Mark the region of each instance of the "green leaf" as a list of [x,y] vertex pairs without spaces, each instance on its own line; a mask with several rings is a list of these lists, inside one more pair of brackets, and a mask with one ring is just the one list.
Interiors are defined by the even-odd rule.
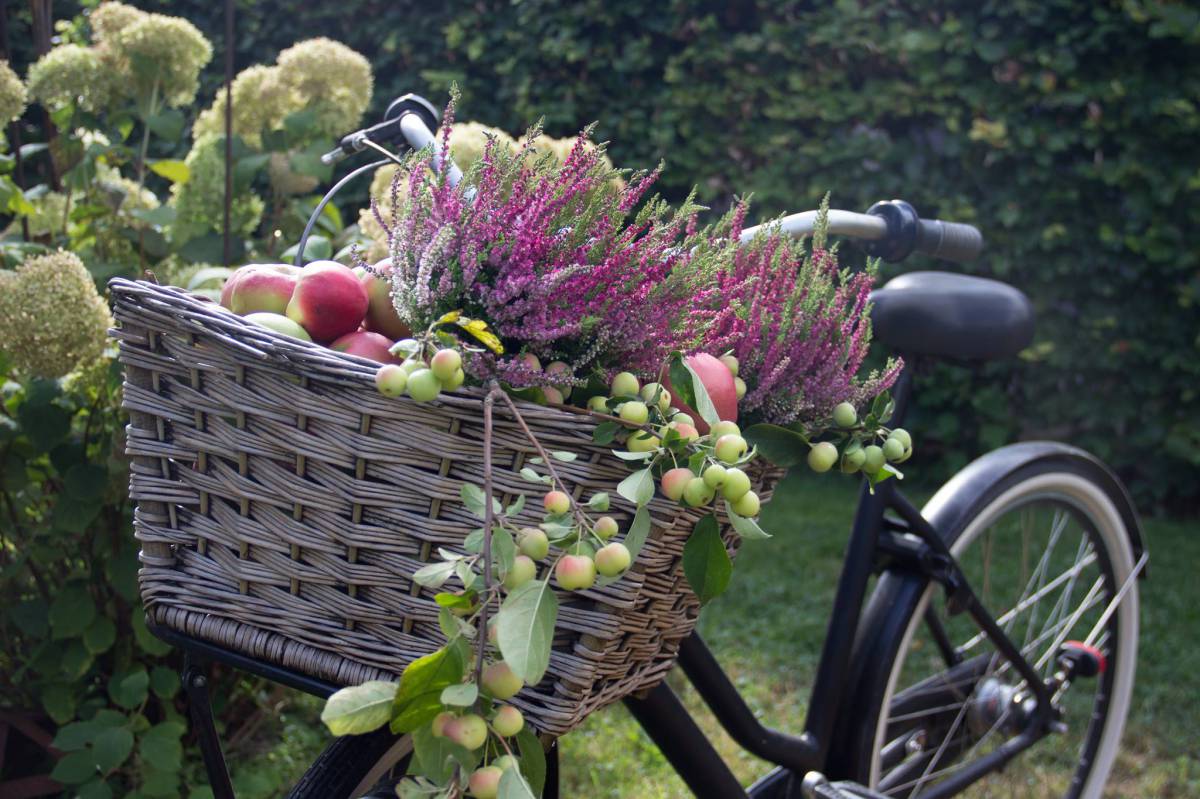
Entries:
[[92,750],[95,764],[101,772],[107,772],[123,764],[132,752],[134,744],[133,734],[125,727],[114,727],[102,730],[95,738],[92,743]]
[[454,573],[455,562],[444,561],[425,566],[415,572],[412,579],[420,585],[430,588],[440,588]]
[[159,175],[174,183],[181,184],[187,183],[190,177],[190,170],[184,161],[177,160],[165,159],[149,163],[150,168],[154,173]]
[[[306,241],[304,257],[304,263],[310,263],[317,260],[328,260],[332,255],[332,242],[325,236],[313,234]],[[292,263],[299,251],[299,242],[285,250],[281,257],[286,263]]]
[[66,641],[58,657],[58,663],[61,675],[69,681],[79,681],[91,667],[94,661],[94,656],[79,638]]
[[141,607],[133,607],[130,616],[130,624],[133,630],[138,647],[145,652],[152,655],[161,656],[171,651],[170,646],[150,633],[145,622],[145,614]]
[[161,228],[171,225],[176,220],[176,211],[171,205],[161,205],[152,209],[134,209],[129,213],[133,217],[146,222],[156,227]]
[[724,506],[725,511],[735,532],[744,539],[751,540],[767,539],[772,537],[760,528],[754,519],[740,516],[734,512],[729,502],[725,501]]
[[727,588],[732,572],[732,564],[720,535],[719,526],[715,516],[709,513],[698,522],[683,551],[683,565],[686,578],[702,604],[720,595]]
[[166,721],[152,727],[139,736],[138,749],[141,759],[161,772],[174,772],[181,768],[183,752],[181,740],[184,730],[184,723],[177,721]]
[[652,472],[647,468],[633,473],[626,477],[617,487],[618,494],[638,506],[646,505],[654,496],[654,482]]
[[551,451],[550,454],[554,459],[564,462],[574,462],[579,457],[576,453],[565,451]]
[[93,500],[101,497],[108,485],[108,471],[105,467],[93,464],[77,464],[69,469],[64,477],[64,487],[73,500]]
[[533,580],[521,586],[508,595],[497,614],[497,639],[502,655],[513,671],[529,685],[535,685],[540,682],[548,666],[559,602],[545,580]]
[[629,551],[632,559],[636,560],[648,537],[651,527],[651,518],[647,509],[643,506],[636,509],[629,529],[624,540],[624,544]]
[[104,782],[99,777],[81,786],[78,790],[77,795],[78,799],[109,799],[113,796],[111,788]]
[[115,674],[109,681],[108,688],[110,696],[117,705],[127,709],[136,709],[144,702],[148,695],[149,675],[145,668],[138,668],[134,671]]
[[191,263],[202,263],[209,264],[222,262],[224,255],[224,237],[219,233],[207,233],[198,237],[192,238],[178,248],[179,255]]
[[72,722],[59,728],[52,742],[52,746],[60,751],[67,752],[82,749],[95,738],[98,733],[104,729],[93,721]]
[[75,785],[83,783],[98,775],[91,751],[83,750],[68,753],[58,760],[50,775],[52,779],[67,785]]
[[520,731],[516,737],[519,750],[519,767],[522,775],[527,779],[536,795],[541,796],[545,785],[547,770],[547,765],[544,747],[539,739],[527,725]]
[[443,784],[449,781],[457,767],[462,767],[466,772],[472,770],[479,761],[479,757],[474,753],[454,743],[445,737],[438,738],[433,736],[430,727],[426,725],[415,730],[412,736],[413,744],[413,756],[409,763],[407,773],[409,777],[423,776],[438,784]]
[[181,686],[180,679],[176,671],[170,668],[162,666],[155,666],[152,670],[150,676],[151,689],[159,698],[170,699],[178,692]]
[[17,419],[24,433],[28,437],[36,452],[47,452],[64,439],[70,432],[70,414],[58,405],[35,402],[30,398],[19,406],[17,413]]
[[768,461],[778,467],[787,468],[805,462],[811,446],[806,437],[795,431],[785,427],[764,423],[754,425],[746,429],[743,433],[744,438]]
[[461,707],[470,707],[478,697],[478,687],[473,683],[461,683],[448,686],[441,691],[440,702],[445,705]]
[[461,648],[452,644],[448,645],[409,664],[402,674],[399,687],[395,692],[390,729],[394,733],[408,733],[432,720],[441,709],[440,696],[443,689],[450,685],[460,682],[463,676],[465,664]]
[[81,500],[73,501],[68,497],[62,497],[55,505],[51,515],[50,522],[52,527],[63,532],[76,534],[84,532],[101,510],[101,504],[95,500]]
[[542,476],[530,467],[525,467],[520,470],[520,476],[529,481],[541,484],[550,484],[552,481],[549,476]]
[[616,450],[610,450],[613,455],[623,460],[630,461],[645,461],[654,457],[656,453],[652,452],[635,452]]
[[520,494],[515,501],[510,504],[505,510],[505,516],[512,517],[519,515],[524,508],[526,503],[526,497],[524,494]]
[[604,421],[597,425],[593,431],[593,442],[599,445],[606,445],[611,443],[615,439],[617,432],[622,428],[618,423],[611,421]]
[[49,619],[54,639],[60,639],[79,636],[85,631],[96,617],[96,608],[92,597],[85,586],[77,583],[68,585],[59,591],[50,609]]
[[506,574],[512,569],[517,552],[517,548],[510,532],[501,526],[495,526],[492,535],[492,552],[494,561],[501,572]]
[[111,620],[103,616],[98,616],[89,626],[84,633],[83,642],[88,651],[93,654],[99,654],[108,650],[116,640],[116,627]]
[[184,115],[178,109],[167,109],[157,114],[151,115],[145,119],[146,125],[154,135],[171,142],[177,141],[181,138],[185,125]]
[[[465,507],[481,519],[485,518],[485,494],[483,488],[471,483],[464,483],[460,490],[460,496]],[[504,511],[499,500],[493,495],[492,501],[493,513],[499,515]]]
[[586,504],[588,508],[594,510],[602,512],[609,510],[610,506],[610,497],[608,493],[604,492],[598,492],[590,497]]
[[505,770],[500,781],[498,799],[538,799],[518,769],[510,769]]
[[208,267],[198,270],[189,280],[186,287],[189,290],[195,290],[207,287],[220,289],[228,278],[232,276],[234,270],[226,267]]
[[76,699],[73,686],[66,684],[57,683],[48,685],[42,689],[41,698],[42,706],[54,722],[58,724],[64,724],[74,718],[76,707]]
[[334,736],[362,734],[376,730],[389,722],[397,693],[396,682],[374,680],[339,690],[329,697],[321,714],[321,719]]

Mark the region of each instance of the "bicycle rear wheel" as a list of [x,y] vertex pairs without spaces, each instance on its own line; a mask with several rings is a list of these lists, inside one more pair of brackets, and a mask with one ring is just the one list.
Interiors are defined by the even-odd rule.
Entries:
[[[1136,583],[1126,592],[1116,612],[1101,625],[1102,615],[1134,569],[1127,500],[1099,465],[1082,458],[1065,457],[1034,462],[981,489],[953,529],[941,530],[979,598],[1045,678],[1054,672],[1063,642],[1089,637],[1106,657],[1107,669],[1093,679],[1078,679],[1055,698],[1065,726],[1022,753],[1003,770],[988,774],[959,795],[982,797],[1099,797],[1115,759],[1133,688],[1138,632],[1138,599]],[[1023,682],[965,614],[949,615],[941,587],[910,575],[889,574],[882,579],[871,607],[876,611],[857,692],[856,731],[850,735],[848,772],[873,788],[896,798],[922,796],[1020,731]]]

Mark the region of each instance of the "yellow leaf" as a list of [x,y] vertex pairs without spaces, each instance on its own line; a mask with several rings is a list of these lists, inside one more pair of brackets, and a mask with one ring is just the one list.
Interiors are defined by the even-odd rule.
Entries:
[[461,314],[461,310],[454,310],[456,311],[447,312],[433,324],[439,324],[457,322],[460,318]]
[[487,324],[483,320],[461,319],[458,322],[459,326],[496,354],[503,354],[504,350],[499,338],[490,331]]

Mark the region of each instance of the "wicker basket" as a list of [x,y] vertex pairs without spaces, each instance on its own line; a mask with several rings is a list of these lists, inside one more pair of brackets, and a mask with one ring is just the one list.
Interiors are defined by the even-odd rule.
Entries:
[[[374,364],[277,334],[181,289],[119,279],[110,282],[125,378],[124,404],[130,415],[127,450],[132,459],[131,498],[136,501],[135,530],[141,546],[140,588],[151,621],[241,653],[342,685],[396,677],[410,661],[443,645],[433,594],[410,578],[443,547],[457,550],[478,521],[459,501],[463,482],[482,483],[482,391],[463,389],[428,404],[381,396],[373,386]],[[549,670],[541,685],[527,687],[515,700],[539,732],[564,734],[597,708],[658,683],[672,666],[680,642],[694,627],[699,606],[682,573],[681,550],[699,514],[660,498],[651,502],[652,533],[628,575],[611,585],[578,593],[559,592],[561,605]],[[615,515],[625,530],[633,509],[612,491],[629,467],[590,439],[594,424],[588,417],[522,402],[520,412],[546,447],[580,452],[580,459],[557,467],[575,496],[611,491]],[[517,473],[534,451],[513,420],[499,407],[494,420],[494,485],[505,501],[532,488]],[[782,472],[758,467],[751,477],[766,500]],[[737,541],[726,525],[723,534],[732,553]],[[532,506],[522,523],[539,521]]]

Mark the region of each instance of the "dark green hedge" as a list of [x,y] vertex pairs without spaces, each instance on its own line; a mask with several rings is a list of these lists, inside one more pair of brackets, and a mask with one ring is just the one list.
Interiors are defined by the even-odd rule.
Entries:
[[[1193,3],[1140,0],[1017,0],[910,3],[897,0],[670,2],[619,0],[428,3],[345,0],[335,3],[239,2],[237,66],[273,59],[280,48],[308,35],[332,35],[368,55],[376,66],[376,106],[409,89],[440,99],[453,79],[464,89],[462,115],[515,130],[544,115],[548,132],[561,136],[594,119],[619,165],[644,166],[667,159],[663,189],[676,199],[698,183],[704,202],[721,207],[734,193],[755,192],[760,215],[813,207],[828,189],[838,207],[862,208],[877,199],[900,195],[926,214],[979,224],[988,239],[987,256],[968,270],[1014,282],[1033,297],[1041,317],[1037,341],[1019,362],[990,365],[977,373],[943,367],[924,387],[915,428],[946,471],[985,449],[1019,437],[1057,437],[1089,449],[1118,465],[1146,509],[1167,502],[1194,509],[1193,483],[1200,460],[1197,392],[1200,375],[1200,235],[1200,14]],[[219,50],[220,3],[175,0],[135,4],[185,16],[208,30]]]

